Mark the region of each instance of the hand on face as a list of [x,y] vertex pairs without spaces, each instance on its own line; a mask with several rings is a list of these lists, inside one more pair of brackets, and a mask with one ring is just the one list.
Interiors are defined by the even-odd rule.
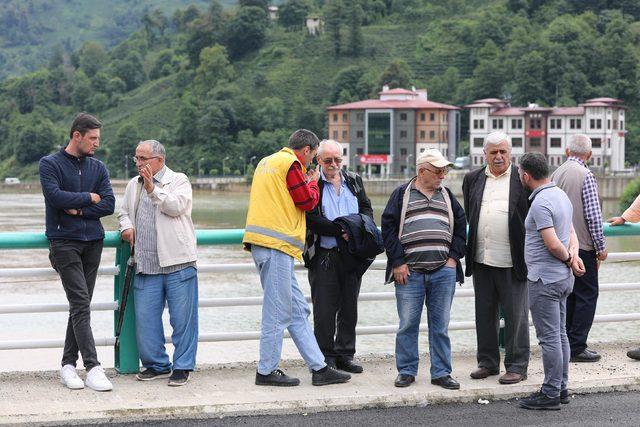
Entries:
[[148,193],[152,192],[154,187],[153,180],[153,173],[152,168],[150,164],[147,164],[139,168],[140,176],[143,178],[144,182],[143,184],[145,189]]

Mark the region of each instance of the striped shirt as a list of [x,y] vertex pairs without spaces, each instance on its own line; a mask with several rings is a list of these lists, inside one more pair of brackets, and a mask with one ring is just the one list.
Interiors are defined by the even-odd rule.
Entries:
[[[604,251],[606,243],[603,231],[603,222],[598,193],[597,181],[593,173],[589,171],[586,176],[582,189],[583,214],[589,230],[596,252],[599,253]],[[570,156],[567,160],[577,162],[588,169],[587,163],[576,157]]]
[[[136,212],[135,227],[136,232],[135,243],[135,255],[138,274],[167,274],[175,272],[191,266],[196,267],[196,261],[164,267],[160,266],[157,248],[156,215],[156,209],[143,187],[140,196],[140,202]],[[154,184],[159,185],[160,181],[166,170],[166,167],[164,167],[154,175]]]
[[427,272],[436,270],[445,264],[449,256],[449,251],[452,239],[450,229],[448,209],[441,189],[436,190],[430,200],[412,184],[403,228],[400,240],[405,253],[405,260],[410,269],[421,272]]

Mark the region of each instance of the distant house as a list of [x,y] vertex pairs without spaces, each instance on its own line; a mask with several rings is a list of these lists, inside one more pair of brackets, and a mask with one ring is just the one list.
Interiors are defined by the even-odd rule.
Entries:
[[593,145],[593,154],[590,163],[596,167],[604,167],[606,163],[611,171],[622,170],[625,166],[625,113],[626,107],[621,104],[622,100],[605,97],[590,99],[576,107],[541,107],[536,104],[530,104],[526,107],[511,107],[507,101],[495,98],[479,99],[464,107],[470,110],[469,126],[471,167],[480,167],[483,163],[483,145],[485,137],[492,131],[502,131],[511,137],[513,163],[518,164],[520,157],[527,152],[540,152],[546,155],[550,166],[557,167],[565,161],[565,151],[569,139],[573,134],[582,133],[591,138]]
[[268,13],[270,20],[277,20],[278,18],[278,6],[272,5],[270,6],[268,6]]
[[354,169],[365,169],[370,176],[384,176],[413,173],[416,156],[430,148],[439,149],[443,155],[451,160],[455,159],[459,137],[459,107],[428,100],[426,89],[390,89],[385,85],[378,98],[327,107],[329,138],[339,141],[343,146],[343,165]]
[[320,35],[322,24],[322,23],[321,19],[319,15],[308,15],[306,19],[306,25],[309,35],[313,36],[317,36]]

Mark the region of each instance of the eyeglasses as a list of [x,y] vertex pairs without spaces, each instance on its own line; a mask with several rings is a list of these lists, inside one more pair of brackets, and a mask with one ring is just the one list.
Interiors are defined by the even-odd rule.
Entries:
[[450,169],[451,168],[445,167],[447,168],[442,168],[435,170],[430,169],[430,168],[425,167],[422,169],[424,169],[432,173],[437,176],[443,175],[447,175],[449,173]]
[[325,165],[329,165],[335,162],[338,166],[339,165],[342,163],[343,159],[341,158],[324,158],[326,159],[322,159],[322,161]]
[[134,162],[132,163],[136,163],[140,162],[143,163],[148,161],[152,159],[159,158],[160,156],[145,157],[139,156],[134,156],[130,159]]

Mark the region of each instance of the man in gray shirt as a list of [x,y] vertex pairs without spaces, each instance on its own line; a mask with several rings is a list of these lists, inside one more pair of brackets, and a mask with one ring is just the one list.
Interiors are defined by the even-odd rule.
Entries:
[[573,207],[567,195],[550,181],[548,165],[545,156],[539,153],[527,153],[520,159],[519,174],[522,184],[532,192],[530,197],[531,205],[525,221],[525,260],[528,269],[529,303],[533,321],[538,339],[542,349],[543,367],[545,375],[541,390],[520,401],[520,406],[527,409],[541,409],[556,410],[560,409],[560,403],[569,403],[567,386],[570,351],[566,330],[566,301],[573,288],[574,277],[572,271],[577,277],[584,274],[584,266],[578,255],[578,242],[572,224]]

